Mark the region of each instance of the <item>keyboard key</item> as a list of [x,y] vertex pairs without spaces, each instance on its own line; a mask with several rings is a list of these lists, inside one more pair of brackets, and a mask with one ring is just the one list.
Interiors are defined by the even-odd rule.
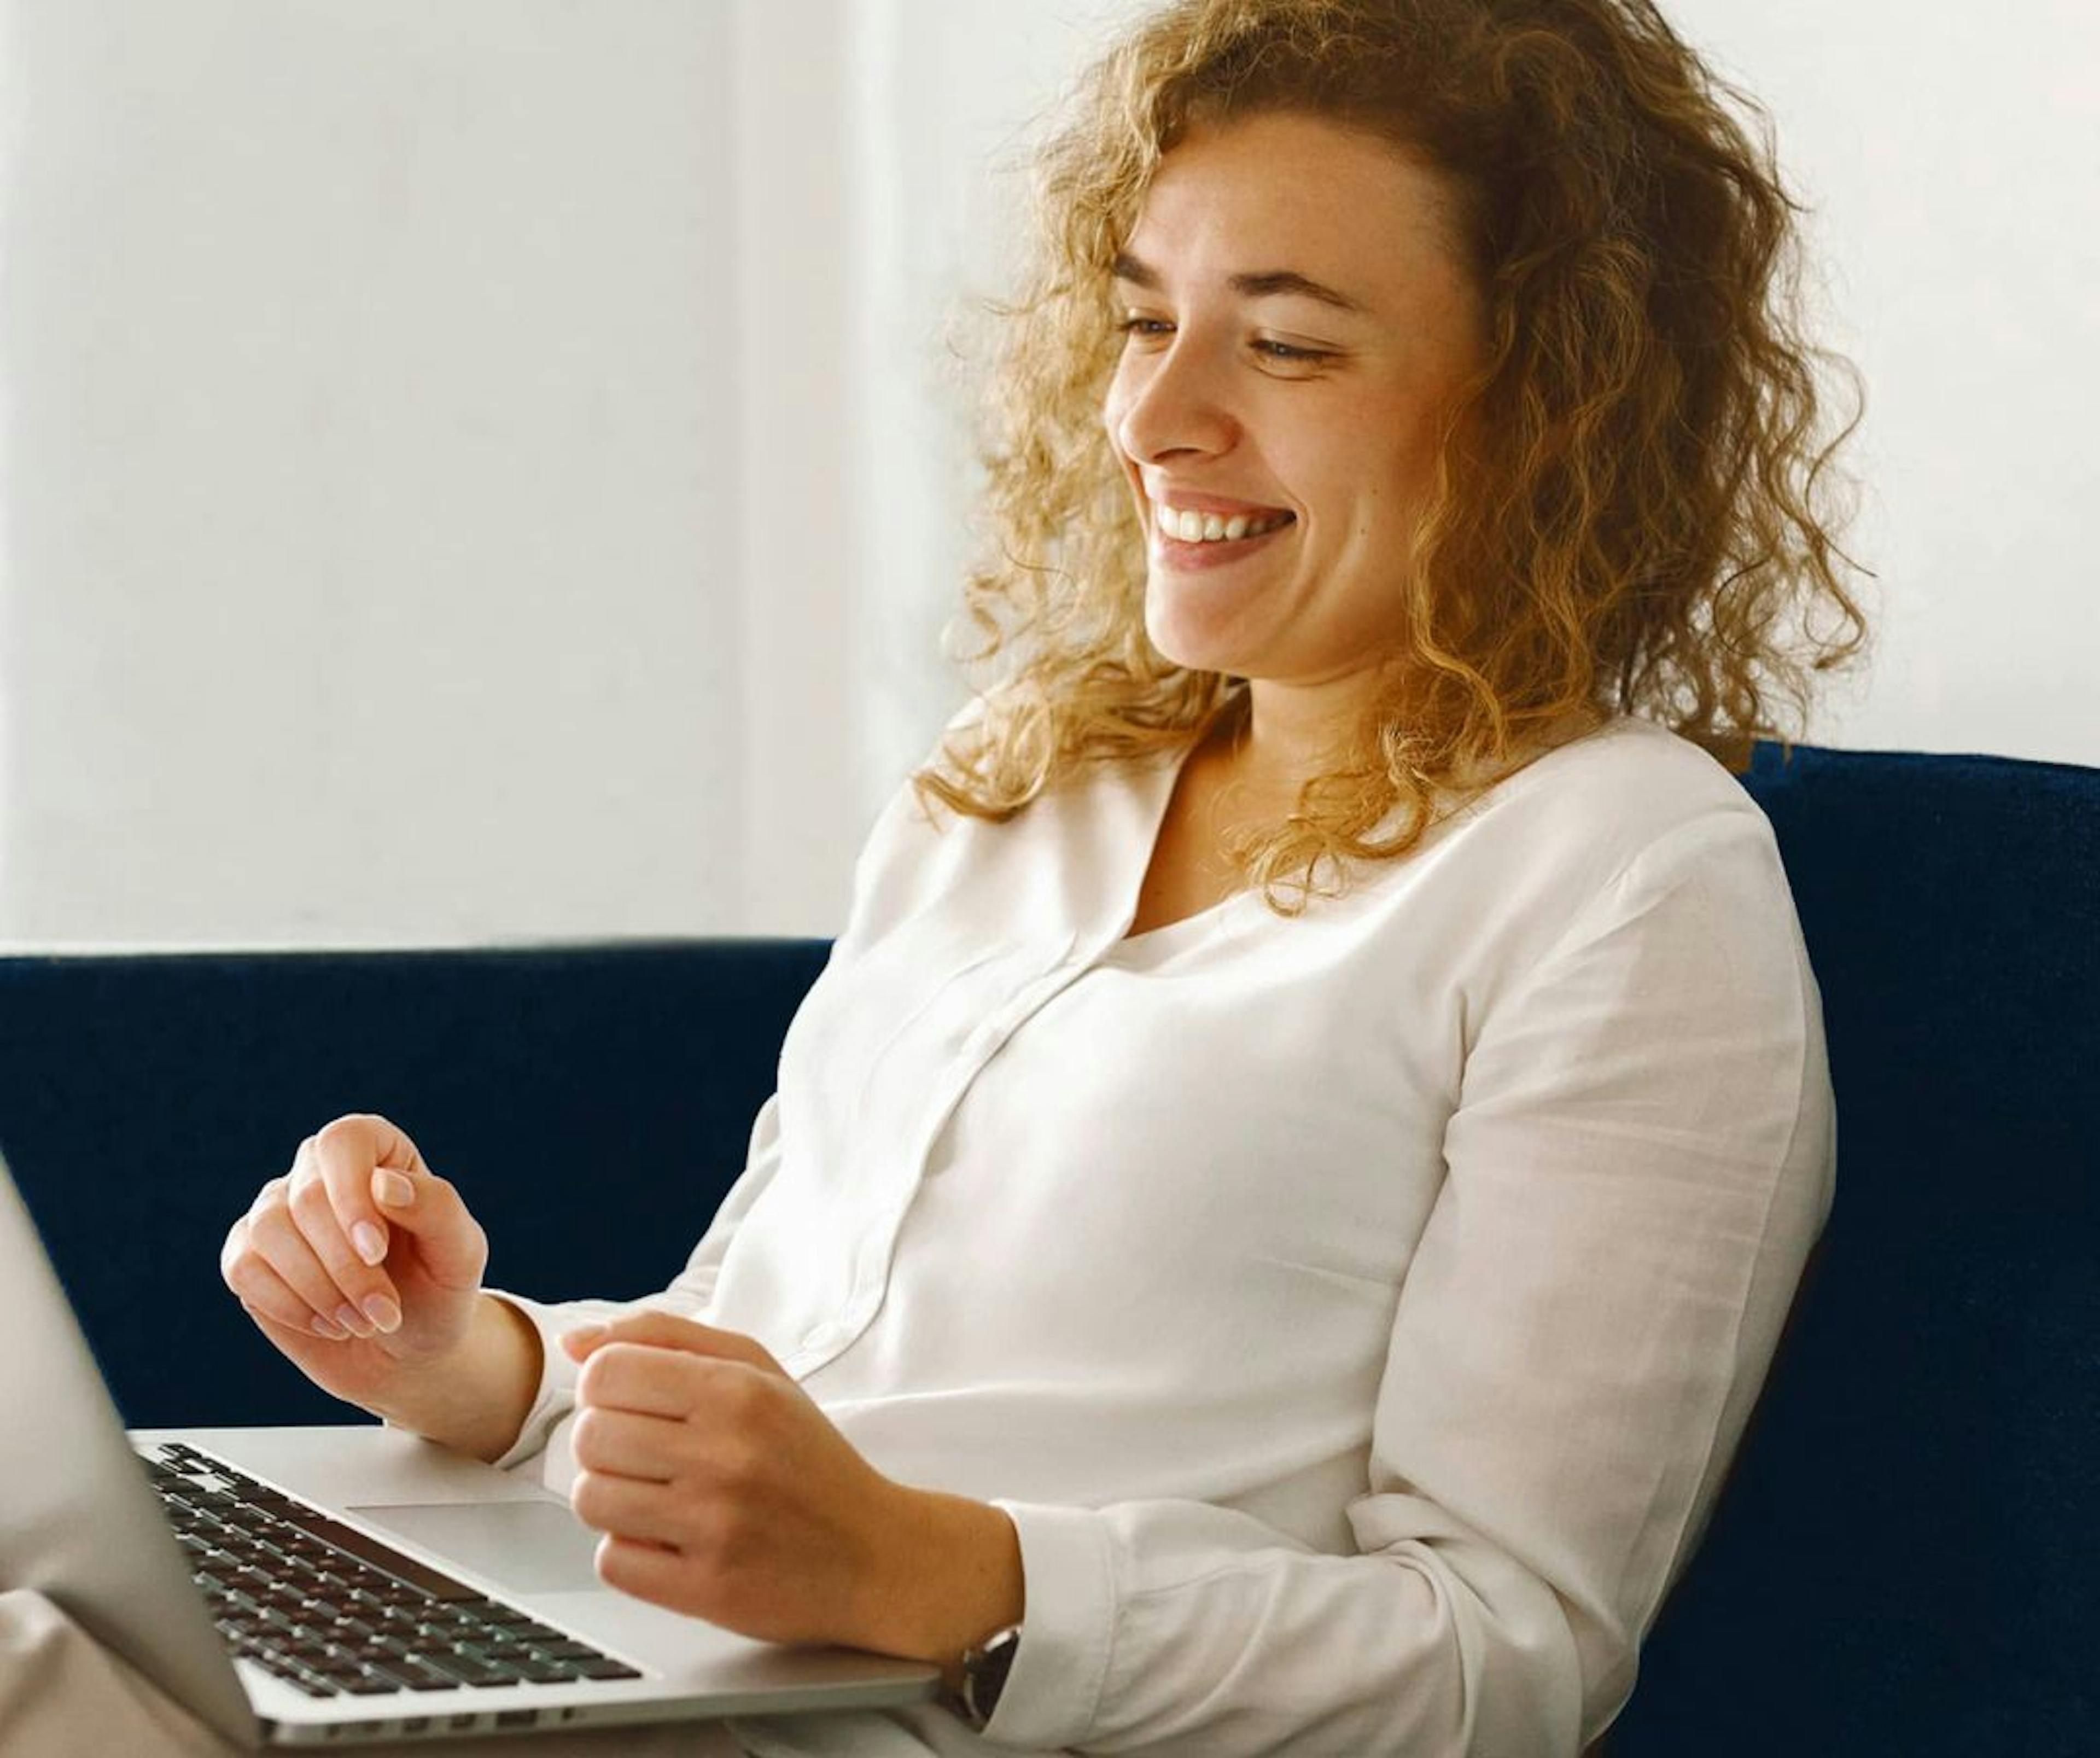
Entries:
[[452,1688],[452,1681],[438,1678],[435,1683],[430,1682],[434,1676],[419,1668],[412,1668],[389,1658],[386,1661],[371,1660],[366,1663],[365,1671],[369,1676],[382,1682],[388,1689],[396,1690],[414,1690],[426,1689]]
[[589,1659],[601,1658],[601,1651],[589,1645],[576,1641],[564,1639],[551,1642],[539,1642],[532,1645],[532,1652],[540,1658],[556,1659]]
[[460,1681],[417,1659],[388,1659],[375,1664],[386,1674],[400,1677],[406,1681],[408,1689],[417,1692],[459,1689]]
[[586,1663],[574,1661],[558,1661],[527,1658],[514,1664],[514,1669],[521,1681],[532,1683],[554,1683],[573,1680],[582,1676],[578,1669]]
[[[302,1676],[287,1668],[270,1667],[276,1675],[309,1696],[324,1698],[336,1694],[334,1687],[321,1681]],[[263,1659],[267,1666],[267,1657],[258,1657]]]
[[403,1688],[395,1680],[375,1672],[362,1672],[339,1681],[341,1690],[348,1694],[360,1696],[395,1694]]
[[429,1654],[417,1657],[425,1665],[465,1685],[478,1687],[497,1686],[514,1681],[508,1672],[471,1656],[455,1652]]

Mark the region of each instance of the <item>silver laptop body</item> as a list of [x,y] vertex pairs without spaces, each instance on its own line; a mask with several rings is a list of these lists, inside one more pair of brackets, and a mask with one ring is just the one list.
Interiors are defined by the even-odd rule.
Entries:
[[[848,1650],[783,1647],[755,1641],[623,1596],[598,1583],[591,1564],[595,1538],[552,1492],[408,1435],[375,1426],[126,1431],[11,1177],[0,1162],[0,1282],[11,1318],[0,1363],[0,1587],[39,1590],[192,1714],[240,1745],[296,1745],[468,1735],[496,1730],[893,1706],[931,1699],[939,1682],[933,1667]],[[387,1694],[313,1695],[228,1647],[148,1472],[191,1476],[208,1502],[224,1467],[350,1531],[347,1554],[366,1561],[393,1553],[404,1578],[430,1569],[572,1642],[599,1650],[639,1676],[427,1689]]]

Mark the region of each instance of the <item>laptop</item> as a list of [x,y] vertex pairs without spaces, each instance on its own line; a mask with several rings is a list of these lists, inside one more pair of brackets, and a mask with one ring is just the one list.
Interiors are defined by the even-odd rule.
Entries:
[[125,1431],[12,1177],[0,1162],[0,1279],[12,1321],[0,1363],[0,1586],[38,1589],[197,1718],[244,1747],[446,1738],[510,1730],[907,1705],[938,1694],[938,1668],[851,1650],[766,1645],[617,1593],[596,1579],[593,1534],[552,1491],[403,1433],[374,1425]]

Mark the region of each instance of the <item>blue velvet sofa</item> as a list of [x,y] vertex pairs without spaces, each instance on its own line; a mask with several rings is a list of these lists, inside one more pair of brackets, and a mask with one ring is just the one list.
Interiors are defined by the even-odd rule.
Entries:
[[[2089,1758],[2100,1750],[2100,771],[2001,759],[1762,746],[1745,784],[1774,821],[1824,993],[1840,1125],[1837,1204],[1709,1539],[1648,1641],[1637,1691],[1608,1741],[1612,1758],[1796,1758],[1895,1752],[1913,1758]],[[822,942],[699,941],[423,952],[24,956],[0,959],[0,1139],[131,1424],[334,1420],[342,1414],[264,1347],[216,1277],[215,1255],[227,1224],[318,1122],[350,1109],[379,1110],[408,1126],[433,1163],[467,1187],[494,1240],[493,1279],[535,1294],[641,1294],[671,1277],[737,1169],[788,1019],[826,956]]]

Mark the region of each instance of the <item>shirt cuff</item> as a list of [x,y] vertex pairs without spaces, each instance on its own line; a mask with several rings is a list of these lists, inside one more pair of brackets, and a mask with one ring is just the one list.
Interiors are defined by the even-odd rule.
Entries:
[[1116,1611],[1114,1554],[1106,1516],[1094,1509],[993,1500],[1013,1521],[1022,1556],[1025,1614],[1020,1645],[985,1736],[1004,1745],[1054,1749],[1077,1745],[1095,1724],[1110,1656]]
[[507,1470],[532,1460],[545,1449],[556,1425],[574,1407],[580,1367],[559,1345],[560,1336],[582,1321],[572,1307],[550,1307],[513,1293],[491,1288],[483,1291],[516,1309],[536,1328],[541,1343],[541,1376],[529,1410],[510,1448],[492,1462],[496,1469]]

